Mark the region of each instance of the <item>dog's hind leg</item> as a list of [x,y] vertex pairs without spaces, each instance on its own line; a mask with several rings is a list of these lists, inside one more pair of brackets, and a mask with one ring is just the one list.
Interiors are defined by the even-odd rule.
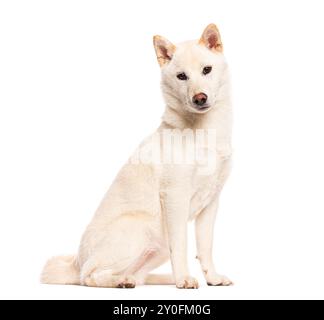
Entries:
[[157,267],[167,260],[168,257],[164,254],[164,250],[156,247],[149,247],[142,252],[135,260],[128,265],[128,267],[122,270],[117,270],[106,268],[96,268],[87,273],[83,273],[82,278],[82,284],[88,286],[99,287],[122,288],[134,288],[138,284],[143,284],[148,272]]
[[136,285],[136,281],[134,277],[130,275],[126,276],[127,275],[122,275],[114,274],[114,271],[109,269],[105,270],[99,270],[99,269],[92,272],[84,279],[83,284],[87,286],[94,287],[117,288],[134,288]]
[[[113,221],[102,232],[102,238],[92,235],[92,228],[84,238],[85,245],[81,246],[81,283],[88,286],[109,287],[133,287],[137,284],[143,284],[146,276],[149,272],[167,260],[170,255],[164,244],[165,243],[160,225],[152,215],[139,212],[135,212],[131,214],[125,214]],[[88,245],[96,240],[95,245]]]
[[167,249],[159,247],[155,247],[157,248],[150,248],[145,254],[141,256],[141,264],[140,266],[139,264],[137,269],[134,273],[134,275],[138,284],[147,284],[146,281],[147,278],[149,273],[150,272],[158,267],[164,263],[169,259],[169,255]]
[[148,274],[145,279],[144,284],[147,285],[173,285],[176,283],[172,274]]

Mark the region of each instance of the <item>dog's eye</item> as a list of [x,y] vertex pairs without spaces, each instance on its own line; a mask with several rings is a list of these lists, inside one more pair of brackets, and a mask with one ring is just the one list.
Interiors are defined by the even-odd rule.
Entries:
[[207,66],[203,68],[203,74],[205,75],[209,74],[212,70],[212,67],[211,66]]
[[177,73],[177,78],[180,80],[188,80],[188,78],[186,74],[184,73],[179,73],[178,75]]

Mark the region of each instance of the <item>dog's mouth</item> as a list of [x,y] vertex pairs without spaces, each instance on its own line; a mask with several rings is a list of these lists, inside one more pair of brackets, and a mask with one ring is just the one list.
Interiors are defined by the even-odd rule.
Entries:
[[197,105],[193,106],[192,106],[195,111],[199,113],[203,113],[207,112],[210,108],[210,105],[196,106]]
[[197,110],[201,111],[209,109],[209,108],[208,104],[207,106],[196,107]]
[[205,103],[205,104],[200,106],[195,104],[190,101],[187,101],[186,105],[185,103],[186,110],[192,113],[201,114],[207,113],[211,108],[211,104],[209,103]]

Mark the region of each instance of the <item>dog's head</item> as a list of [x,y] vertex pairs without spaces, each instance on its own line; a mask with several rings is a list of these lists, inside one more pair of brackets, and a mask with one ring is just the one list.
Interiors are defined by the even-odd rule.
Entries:
[[215,24],[211,24],[206,27],[199,41],[189,41],[175,45],[163,37],[159,36],[154,36],[153,42],[159,64],[160,64],[162,73],[162,90],[165,98],[169,106],[177,109],[181,108],[188,112],[195,113],[207,113],[216,103],[223,74],[226,63],[223,54],[223,47],[218,29]]

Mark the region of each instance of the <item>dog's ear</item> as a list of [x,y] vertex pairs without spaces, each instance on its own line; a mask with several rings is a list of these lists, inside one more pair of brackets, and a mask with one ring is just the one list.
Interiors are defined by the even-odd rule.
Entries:
[[214,24],[209,24],[205,29],[198,43],[205,46],[209,49],[213,51],[219,52],[223,52],[223,46],[221,41],[221,37],[218,29],[216,25]]
[[161,67],[167,63],[171,60],[176,48],[170,41],[162,37],[162,36],[157,35],[153,37],[153,42],[158,62]]

